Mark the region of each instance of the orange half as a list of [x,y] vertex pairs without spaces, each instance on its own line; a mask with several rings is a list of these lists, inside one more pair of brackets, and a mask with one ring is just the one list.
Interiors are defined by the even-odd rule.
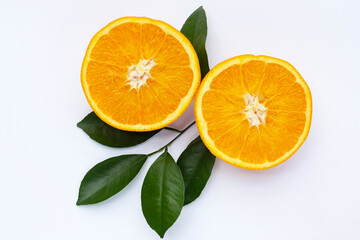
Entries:
[[81,80],[83,89],[87,99],[93,110],[103,121],[116,128],[131,131],[147,131],[159,129],[168,125],[174,121],[184,112],[191,102],[200,83],[200,69],[198,60],[195,50],[187,38],[180,32],[164,22],[143,17],[123,17],[112,22],[98,32],[92,39],[86,52],[81,71]]
[[202,82],[195,98],[195,116],[200,135],[205,144],[215,156],[233,165],[246,169],[259,170],[273,167],[283,162],[296,152],[305,140],[309,132],[312,113],[312,100],[309,88],[304,80],[295,68],[290,64],[282,60],[266,56],[241,55],[225,61],[219,64],[208,73]]

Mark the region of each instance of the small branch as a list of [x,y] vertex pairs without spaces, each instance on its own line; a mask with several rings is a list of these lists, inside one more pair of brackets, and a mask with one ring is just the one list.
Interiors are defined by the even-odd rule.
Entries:
[[179,133],[182,131],[171,127],[165,127],[164,129],[177,132]]
[[179,134],[168,143],[162,147],[157,150],[153,152],[148,154],[148,156],[150,156],[159,152],[163,151],[163,150],[168,148],[171,144],[185,132],[193,125],[195,124],[195,121],[193,122],[186,127],[185,129],[181,130],[181,131],[176,129],[176,131],[179,131]]
[[195,121],[190,124],[184,129],[172,140],[166,145],[163,147],[167,147],[169,146],[178,138],[185,132],[193,125],[195,124]]

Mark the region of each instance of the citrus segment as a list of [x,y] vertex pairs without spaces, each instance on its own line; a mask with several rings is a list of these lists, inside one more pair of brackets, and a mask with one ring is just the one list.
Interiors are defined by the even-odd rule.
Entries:
[[[234,65],[219,73],[213,80],[211,86],[212,90],[218,92],[218,94],[221,94],[225,96],[231,95],[231,97],[236,96],[242,96],[245,92],[245,88],[244,84],[242,80],[242,76],[241,69],[239,65]],[[224,82],[223,79],[229,79],[229,80]]]
[[159,51],[156,58],[158,63],[160,64],[164,64],[172,66],[183,66],[188,67],[190,64],[190,60],[188,54],[182,46],[180,42],[174,37],[170,35],[167,35],[161,49]]
[[258,91],[261,83],[264,78],[266,71],[266,63],[262,61],[257,61],[253,60],[245,63],[241,65],[242,80],[247,92],[251,95],[256,94]]
[[303,88],[300,84],[295,82],[288,90],[283,93],[279,93],[274,95],[273,96],[268,102],[268,106],[272,108],[270,109],[275,109],[285,111],[300,112],[304,113],[306,111],[307,105],[307,100]]
[[139,23],[129,22],[125,22],[127,23],[120,24],[110,29],[107,35],[111,38],[116,45],[117,49],[124,54],[125,54],[132,64],[137,64],[141,58],[141,46],[140,42],[142,30],[142,25]]
[[282,60],[265,56],[242,55],[222,62],[209,72],[202,82],[195,99],[195,116],[200,135],[206,145],[213,154],[223,160],[239,167],[256,170],[269,168],[277,165],[289,158],[301,146],[308,134],[311,122],[312,102],[310,90],[301,76],[292,65]]
[[240,153],[239,159],[241,159],[245,162],[251,162],[251,163],[260,165],[264,164],[267,160],[263,149],[262,148],[262,144],[260,134],[257,127],[255,126],[250,126],[249,132],[247,133],[247,137],[243,146],[241,150],[241,155]]
[[188,90],[191,86],[192,82],[188,81],[183,81],[183,79],[192,79],[194,76],[192,69],[188,67],[174,67],[167,65],[163,65],[157,64],[152,68],[150,73],[153,80],[165,87],[170,92],[176,95],[180,98],[186,97]]
[[82,86],[88,101],[96,114],[104,121],[115,128],[132,131],[149,131],[164,127],[177,119],[188,107],[200,83],[200,71],[198,59],[195,50],[185,36],[169,25],[163,22],[142,17],[126,17],[115,20],[102,29],[94,36],[89,45],[84,59],[81,74]]
[[150,59],[158,53],[160,49],[163,45],[166,37],[166,33],[159,27],[155,25],[151,24],[145,24],[147,23],[143,24],[142,25],[141,45],[141,49],[142,57],[145,59]]
[[103,62],[91,61],[88,65],[87,69],[88,75],[87,82],[88,86],[91,86],[99,84],[104,84],[104,88],[106,86],[118,85],[116,86],[123,86],[126,84],[127,78],[126,80],[126,75],[128,71],[126,68],[121,68],[114,65],[111,65]]
[[104,35],[99,38],[96,45],[93,48],[90,54],[90,57],[93,61],[105,63],[119,67],[125,67],[129,65],[130,61],[127,55],[119,50],[116,43],[115,43],[109,35]]
[[[245,145],[249,131],[249,125],[246,121],[242,121],[230,126],[223,125],[219,128],[215,128],[213,131],[209,131],[209,136],[214,137],[214,142],[217,148],[223,149],[223,152],[233,158],[238,158],[240,155],[244,145]],[[222,141],[222,139],[227,139],[227,141]],[[219,132],[223,132],[220,135]]]

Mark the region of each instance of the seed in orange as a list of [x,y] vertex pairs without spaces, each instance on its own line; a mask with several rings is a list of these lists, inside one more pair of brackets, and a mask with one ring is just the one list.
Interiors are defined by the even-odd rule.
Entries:
[[173,122],[184,112],[191,102],[200,83],[200,71],[198,59],[195,51],[188,39],[180,32],[164,22],[143,17],[125,17],[113,21],[98,32],[92,39],[89,45],[82,65],[81,78],[82,86],[87,99],[94,112],[105,122],[116,128],[131,131],[148,131],[162,128]]
[[233,165],[243,168],[255,170],[270,168],[283,162],[296,152],[305,140],[309,132],[312,113],[312,100],[310,91],[305,81],[292,65],[282,60],[266,56],[241,55],[225,61],[219,64],[210,71],[203,80],[195,98],[195,116],[200,135],[205,144],[215,156]]

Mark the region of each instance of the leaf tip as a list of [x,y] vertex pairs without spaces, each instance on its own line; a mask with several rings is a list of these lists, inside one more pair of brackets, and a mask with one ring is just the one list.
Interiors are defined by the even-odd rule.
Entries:
[[79,206],[84,205],[91,204],[86,197],[85,197],[81,194],[79,192],[78,200],[77,198],[76,205]]
[[195,11],[205,11],[203,6],[201,6]]
[[83,120],[79,121],[76,125],[78,128],[83,129]]
[[76,203],[77,206],[88,205],[97,203],[98,202],[87,201],[89,200],[82,198],[84,199],[79,198]]
[[160,238],[163,239],[166,231],[162,232],[158,231],[156,231]]
[[83,204],[80,200],[79,198],[76,203],[77,206],[83,205]]

